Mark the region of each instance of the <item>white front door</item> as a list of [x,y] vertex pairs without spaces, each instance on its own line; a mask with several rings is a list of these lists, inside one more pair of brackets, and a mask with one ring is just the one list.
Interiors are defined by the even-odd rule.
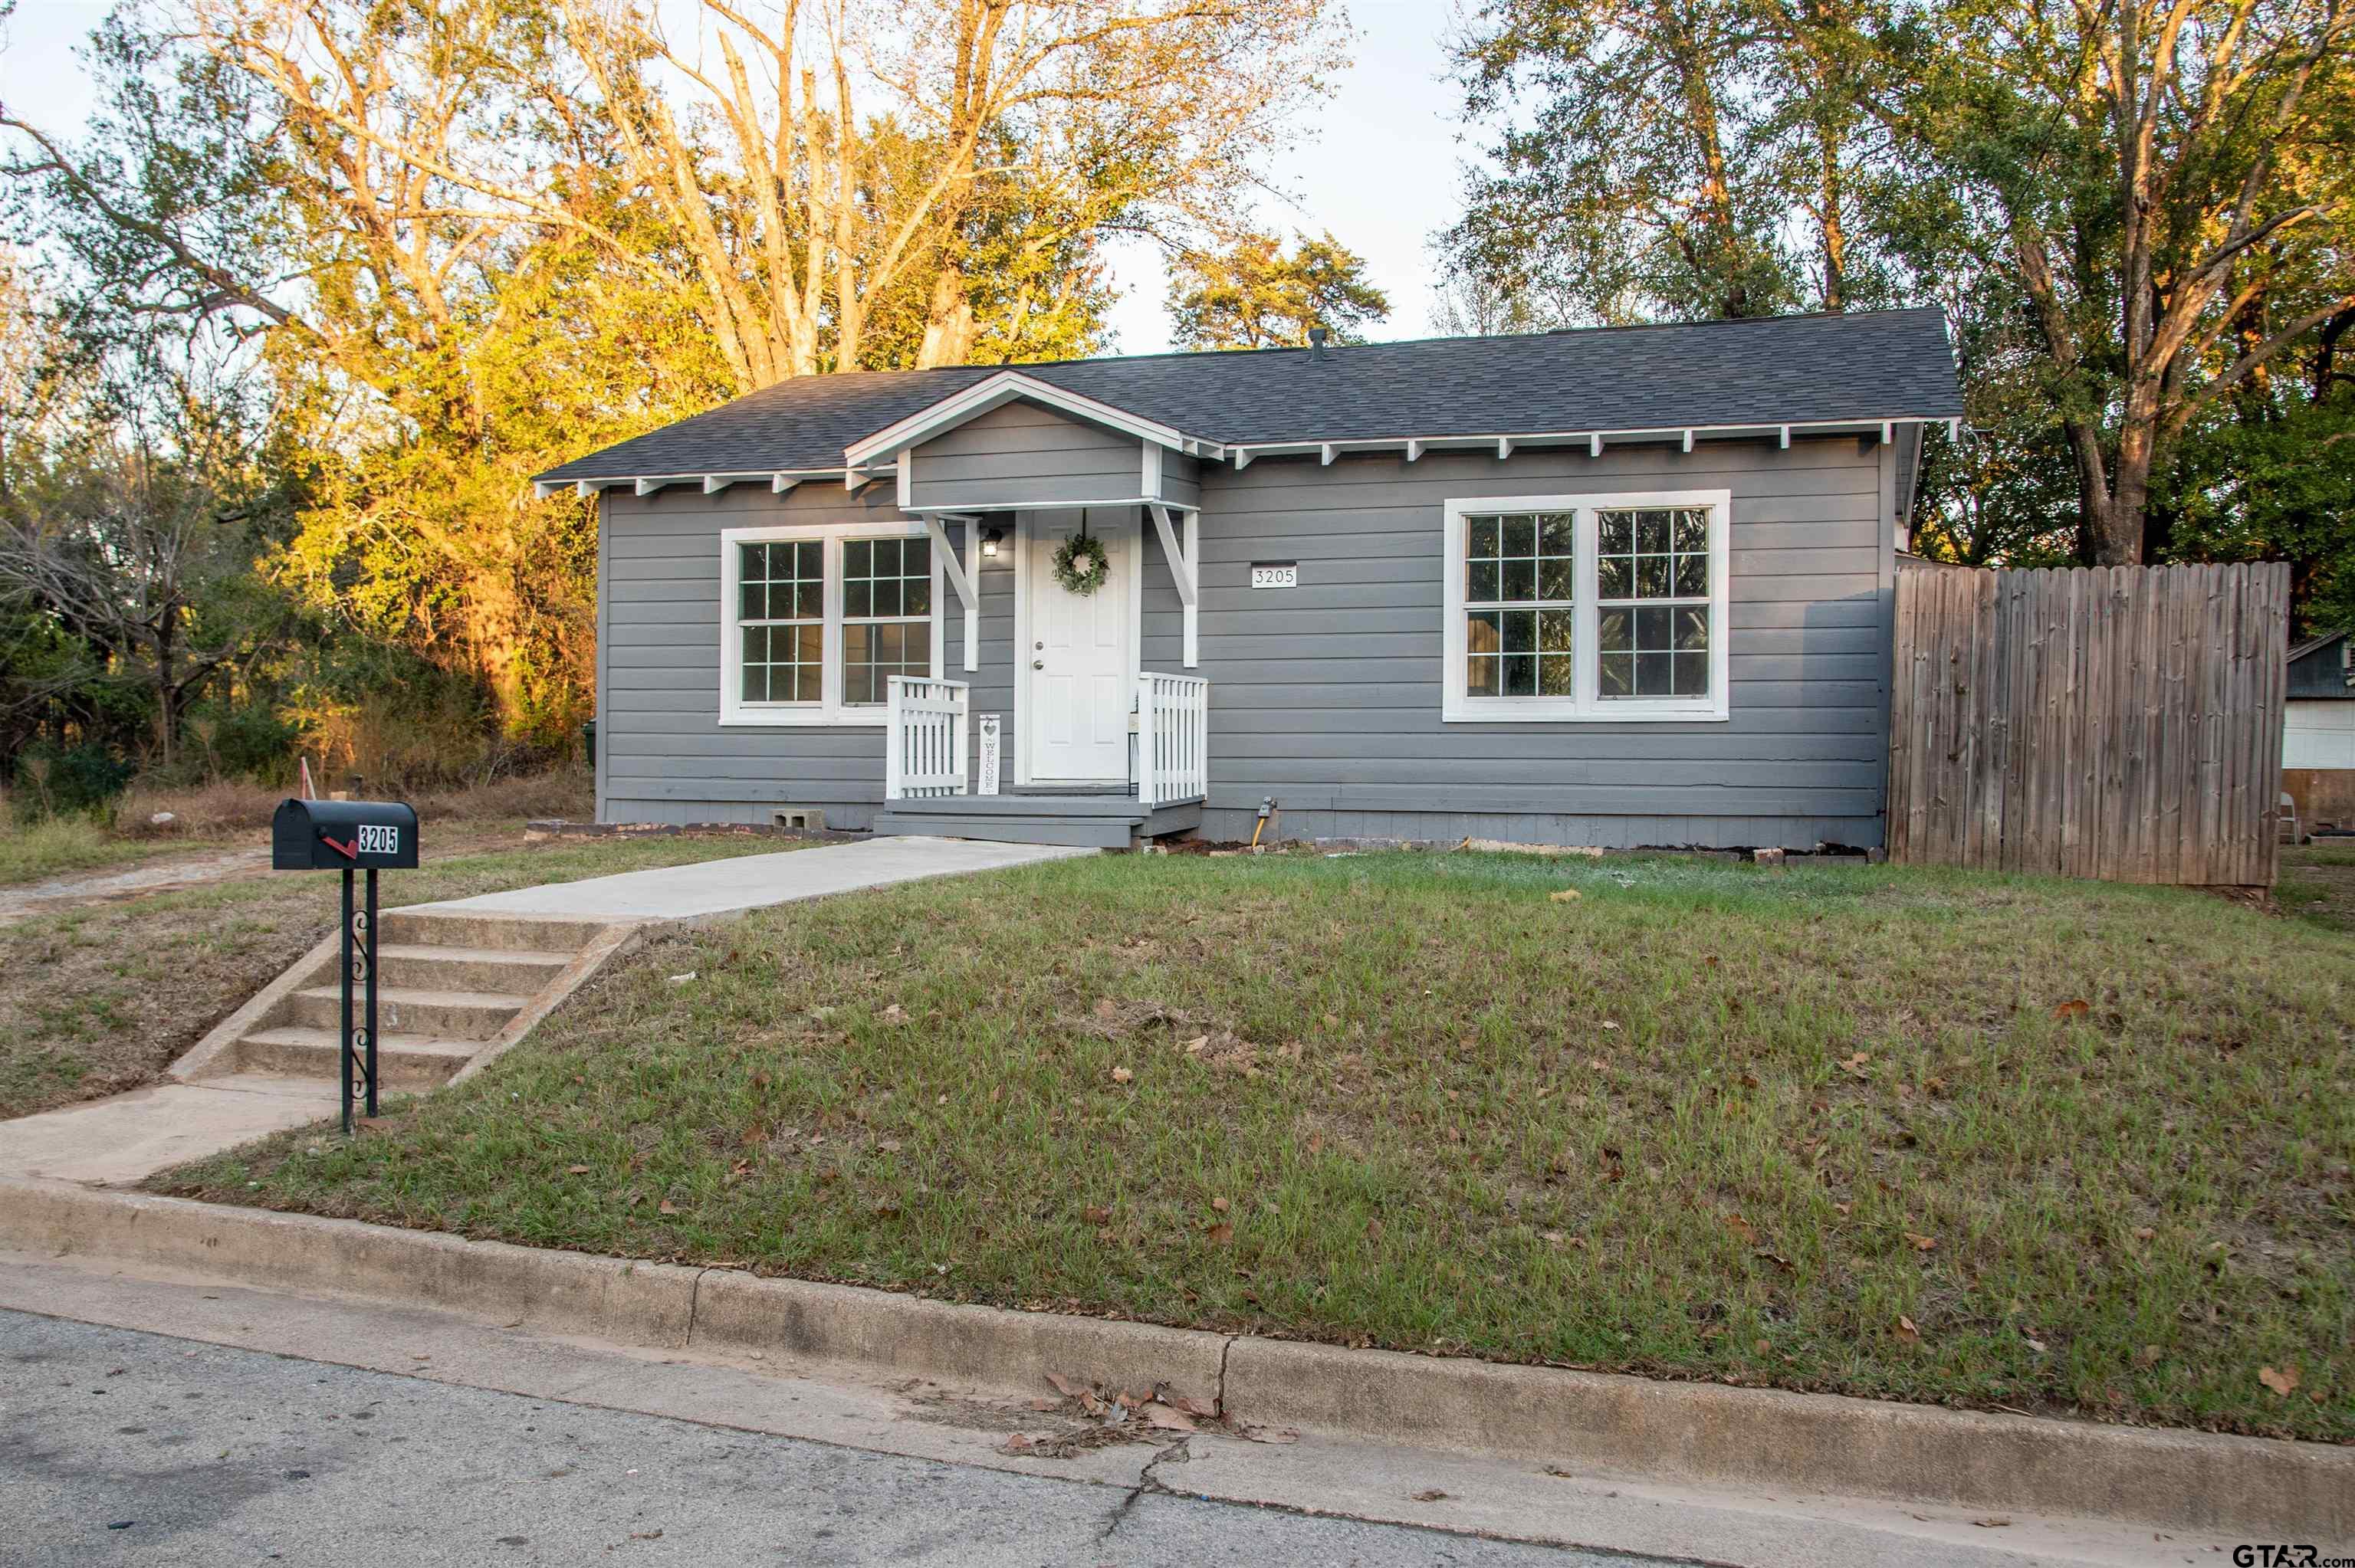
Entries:
[[1108,519],[1102,508],[1088,515],[1089,531],[1105,545],[1111,566],[1103,585],[1085,598],[1068,591],[1055,577],[1053,561],[1061,542],[1080,530],[1079,512],[1047,512],[1030,515],[1025,567],[1029,609],[1028,647],[1017,650],[1027,667],[1028,698],[1023,716],[1031,782],[1126,782],[1129,768],[1129,723],[1135,665],[1131,571],[1137,541],[1135,522]]

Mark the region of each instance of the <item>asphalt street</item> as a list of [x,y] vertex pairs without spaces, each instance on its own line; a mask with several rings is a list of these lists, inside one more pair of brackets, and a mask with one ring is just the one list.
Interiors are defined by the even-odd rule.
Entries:
[[0,1564],[389,1564],[666,1563],[1059,1565],[1200,1563],[1525,1568],[1632,1568],[1639,1560],[1209,1501],[1185,1495],[1181,1450],[1154,1467],[1144,1489],[1057,1481],[476,1389],[0,1310]]

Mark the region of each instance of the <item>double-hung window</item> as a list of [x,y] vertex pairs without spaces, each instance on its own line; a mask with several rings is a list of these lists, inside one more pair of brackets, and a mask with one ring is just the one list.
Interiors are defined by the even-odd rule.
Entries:
[[720,723],[742,726],[884,724],[891,675],[939,676],[941,593],[930,541],[920,524],[890,521],[855,524],[730,529],[721,535]]
[[1519,722],[1713,720],[1727,718],[1728,493],[1721,491],[1453,499],[1445,506],[1444,720],[1462,722]]

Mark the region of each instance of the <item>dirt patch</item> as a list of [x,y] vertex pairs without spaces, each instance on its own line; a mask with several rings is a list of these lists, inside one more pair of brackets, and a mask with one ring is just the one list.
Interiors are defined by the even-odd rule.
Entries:
[[12,887],[0,887],[0,927],[34,916],[119,902],[255,874],[267,869],[269,855],[265,849],[200,853],[153,861],[127,870],[70,875]]

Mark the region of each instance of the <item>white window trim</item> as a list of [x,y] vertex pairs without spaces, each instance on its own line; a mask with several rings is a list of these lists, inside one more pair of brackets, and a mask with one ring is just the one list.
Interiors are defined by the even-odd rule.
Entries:
[[[734,528],[720,532],[719,726],[745,727],[838,726],[883,728],[888,723],[888,709],[882,705],[850,706],[843,704],[843,542],[852,538],[928,537],[922,522],[886,517],[870,522]],[[741,544],[813,539],[822,542],[824,585],[822,702],[816,703],[749,703],[741,700],[741,639],[739,620]],[[942,564],[936,547],[931,555],[931,675],[937,680],[943,674],[943,616]]]
[[[1448,498],[1444,503],[1444,588],[1443,722],[1453,723],[1723,722],[1730,717],[1729,658],[1730,490]],[[1710,696],[1703,698],[1604,698],[1600,694],[1596,513],[1608,509],[1708,508],[1711,630]],[[1466,693],[1465,574],[1464,562],[1468,515],[1530,512],[1574,513],[1574,695],[1549,697],[1475,697]]]

